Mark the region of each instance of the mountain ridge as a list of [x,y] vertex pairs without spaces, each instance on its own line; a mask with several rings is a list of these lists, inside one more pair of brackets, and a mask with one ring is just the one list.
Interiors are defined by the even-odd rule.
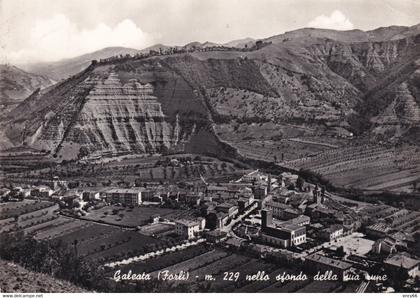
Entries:
[[[416,82],[420,68],[420,35],[415,33],[416,26],[404,30],[414,34],[404,38],[381,41],[359,41],[351,43],[322,37],[325,31],[313,36],[304,35],[292,40],[276,42],[265,40],[260,48],[200,51],[163,55],[157,54],[144,58],[116,58],[103,63],[93,64],[76,76],[60,83],[51,90],[35,94],[10,113],[2,134],[13,144],[3,144],[3,147],[27,145],[69,158],[77,158],[80,150],[88,154],[107,154],[183,152],[192,148],[203,153],[221,153],[215,128],[238,123],[248,123],[247,130],[255,123],[271,123],[278,127],[297,124],[314,131],[312,138],[318,135],[329,135],[329,142],[336,142],[333,138],[347,136],[398,143],[409,140],[418,144],[420,93]],[[393,36],[402,28],[396,27],[380,35]],[[28,114],[32,107],[36,107],[35,117]]]

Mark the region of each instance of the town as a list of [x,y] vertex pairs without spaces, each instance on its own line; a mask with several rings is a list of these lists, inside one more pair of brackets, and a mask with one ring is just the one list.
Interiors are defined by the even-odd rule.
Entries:
[[[47,179],[38,179],[37,184],[7,183],[0,189],[0,236],[6,237],[20,232],[41,242],[64,243],[73,249],[76,256],[87,262],[97,262],[104,270],[104,280],[112,280],[117,271],[119,275],[149,276],[124,285],[138,290],[138,283],[158,277],[164,272],[168,276],[182,273],[194,278],[187,281],[183,277],[173,282],[178,284],[193,282],[195,287],[208,287],[209,291],[311,292],[315,291],[368,292],[419,291],[419,247],[420,219],[419,212],[389,206],[380,202],[374,204],[350,200],[327,191],[325,186],[307,182],[296,173],[286,172],[277,175],[258,170],[249,170],[237,179],[209,183],[202,175],[198,180],[180,184],[145,182],[140,186],[70,186],[67,181],[57,176]],[[113,284],[121,284],[120,277]]]

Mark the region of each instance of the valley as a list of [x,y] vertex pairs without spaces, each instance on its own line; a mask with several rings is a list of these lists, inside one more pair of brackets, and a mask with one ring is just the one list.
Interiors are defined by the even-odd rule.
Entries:
[[[84,163],[107,162],[124,157],[133,158],[133,164],[142,163],[137,158],[153,155],[169,156],[184,153],[227,158],[232,161],[253,160],[267,162],[295,171],[305,169],[318,173],[337,187],[416,193],[420,179],[417,155],[420,122],[418,88],[420,33],[418,25],[394,32],[392,27],[386,35],[386,28],[365,32],[345,31],[340,38],[331,30],[302,29],[265,39],[254,44],[226,46],[211,44],[190,44],[183,47],[156,47],[148,53],[129,50],[126,55],[117,54],[124,48],[109,49],[109,53],[116,51],[117,56],[106,58],[105,53],[88,55],[84,58],[100,57],[83,70],[49,88],[35,92],[2,118],[1,141],[3,172],[23,170],[32,163],[45,168],[55,164],[71,162],[82,169]],[[183,176],[166,167],[134,171],[135,175],[121,173],[131,181],[136,177],[143,180],[176,179]],[[197,169],[186,167],[184,177],[197,176]],[[207,173],[220,172],[220,166],[210,170],[200,169]]]

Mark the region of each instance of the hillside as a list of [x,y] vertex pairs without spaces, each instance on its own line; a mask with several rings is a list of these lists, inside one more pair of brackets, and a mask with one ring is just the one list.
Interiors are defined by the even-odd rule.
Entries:
[[134,54],[138,52],[138,50],[130,48],[118,47],[109,47],[101,50],[90,53],[72,58],[66,59],[61,60],[56,62],[47,62],[24,65],[20,66],[28,71],[46,76],[55,80],[59,81],[67,78],[78,73],[88,67],[92,60],[97,60],[114,56],[119,55]]
[[45,88],[55,83],[50,79],[41,75],[26,72],[18,67],[10,65],[0,65],[0,106],[1,108],[0,115],[3,115],[17,106],[21,102],[36,90]]
[[233,152],[226,143],[244,155],[263,160],[292,160],[334,148],[381,143],[393,146],[404,144],[420,145],[420,99],[419,95],[420,43],[419,26],[381,28],[367,32],[356,30],[339,33],[331,30],[304,29],[267,39],[258,49],[198,50],[183,53],[137,58],[117,58],[95,64],[51,89],[36,93],[8,114],[8,120],[3,123],[1,148],[31,147],[61,159],[72,159],[86,156],[188,152],[225,155]]
[[0,275],[1,292],[8,293],[23,293],[21,292],[30,293],[80,293],[87,291],[68,282],[55,279],[49,275],[39,273],[28,270],[16,264],[2,260],[0,260],[0,265],[2,269]]

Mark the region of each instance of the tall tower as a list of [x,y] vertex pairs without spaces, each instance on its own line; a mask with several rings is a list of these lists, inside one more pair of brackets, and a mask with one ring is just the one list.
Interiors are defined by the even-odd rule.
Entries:
[[265,228],[272,225],[272,210],[266,209],[262,209],[261,212],[261,224],[263,230]]
[[269,174],[268,177],[268,182],[267,193],[270,193],[271,191],[271,174]]

